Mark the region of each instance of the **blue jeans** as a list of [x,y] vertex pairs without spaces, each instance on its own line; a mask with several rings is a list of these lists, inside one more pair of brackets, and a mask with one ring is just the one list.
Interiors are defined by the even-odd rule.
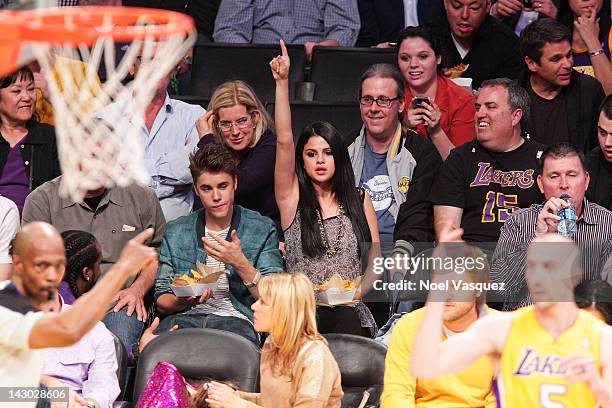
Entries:
[[212,314],[188,313],[180,313],[168,316],[161,320],[157,333],[162,333],[167,331],[176,324],[180,328],[206,328],[222,330],[232,332],[242,336],[259,346],[259,335],[254,329],[253,325],[247,320],[235,317],[223,316],[219,316]]
[[138,342],[145,328],[145,323],[138,320],[136,312],[133,312],[132,316],[127,316],[127,306],[117,312],[109,311],[103,319],[103,322],[109,330],[118,337],[126,348],[131,359],[131,344]]

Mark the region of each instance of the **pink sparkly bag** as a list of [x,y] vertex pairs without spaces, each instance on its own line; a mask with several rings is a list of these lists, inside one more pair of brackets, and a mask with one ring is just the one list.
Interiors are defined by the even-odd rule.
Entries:
[[189,408],[189,401],[190,397],[188,389],[194,389],[186,381],[175,366],[169,363],[161,361],[155,367],[147,382],[146,388],[142,393],[135,408]]

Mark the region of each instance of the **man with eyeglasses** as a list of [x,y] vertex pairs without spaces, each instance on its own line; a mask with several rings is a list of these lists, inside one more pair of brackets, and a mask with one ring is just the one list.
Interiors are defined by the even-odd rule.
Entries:
[[[172,75],[172,71],[157,83],[154,96],[145,110],[144,118],[134,116],[131,100],[113,103],[98,112],[97,116],[111,123],[139,124],[141,141],[144,148],[144,165],[150,177],[148,186],[153,189],[160,202],[165,219],[169,221],[192,212],[194,201],[193,183],[189,167],[188,157],[196,148],[199,138],[195,123],[197,119],[206,113],[202,106],[189,104],[169,97],[167,90]],[[130,69],[130,75],[136,75],[140,64],[139,57]],[[119,136],[128,129],[116,129]],[[129,121],[121,119],[126,116],[132,117]]]
[[440,156],[432,143],[402,126],[403,112],[405,108],[404,100],[403,77],[396,67],[386,64],[374,64],[361,77],[360,108],[363,125],[361,131],[351,136],[351,143],[348,147],[357,186],[362,187],[369,192],[376,211],[381,243],[391,243],[398,239],[402,240],[406,251],[412,253],[414,242],[424,242],[433,240],[432,218],[432,208],[428,200],[429,190],[436,172],[442,161]]

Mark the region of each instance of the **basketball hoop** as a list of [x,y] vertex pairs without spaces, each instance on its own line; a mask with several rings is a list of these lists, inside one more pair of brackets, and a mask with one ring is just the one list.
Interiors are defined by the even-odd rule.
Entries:
[[[11,62],[0,70],[5,74],[30,61],[37,60],[46,78],[55,115],[59,157],[62,170],[61,194],[80,201],[86,191],[101,186],[125,186],[135,181],[147,185],[149,177],[143,165],[143,149],[140,133],[141,122],[132,118],[144,118],[144,112],[154,95],[158,83],[171,72],[194,44],[196,37],[193,20],[188,16],[180,13],[154,9],[122,7],[100,7],[96,6],[43,9],[15,12],[0,12],[0,59]],[[95,113],[111,103],[129,107],[127,114],[113,118],[112,122],[99,119]],[[105,68],[106,78],[100,83],[98,73],[101,66]],[[125,51],[122,58],[117,57],[118,46]],[[137,71],[130,80],[130,71],[137,65]],[[15,38],[7,43],[6,38]]]

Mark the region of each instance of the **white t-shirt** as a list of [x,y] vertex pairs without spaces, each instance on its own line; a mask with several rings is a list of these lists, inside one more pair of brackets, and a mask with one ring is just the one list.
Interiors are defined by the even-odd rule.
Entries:
[[11,264],[12,262],[11,258],[9,255],[9,247],[12,240],[16,234],[20,229],[20,216],[16,204],[6,197],[0,196],[0,264]]
[[[17,388],[30,387],[38,387],[45,359],[44,349],[29,349],[29,337],[33,326],[44,312],[29,312],[24,315],[1,306],[0,307],[0,387],[13,387]],[[14,408],[35,407],[36,402],[25,403],[21,402],[12,403],[3,401],[0,405],[4,408]]]

